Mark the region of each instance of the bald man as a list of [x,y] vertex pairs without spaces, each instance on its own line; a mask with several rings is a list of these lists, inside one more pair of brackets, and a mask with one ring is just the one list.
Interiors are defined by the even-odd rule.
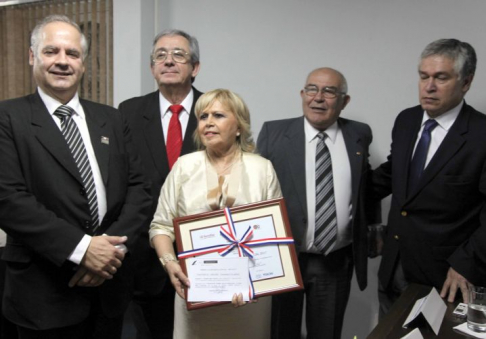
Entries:
[[[297,118],[267,122],[263,126],[258,139],[258,149],[261,155],[271,160],[278,176],[286,203],[290,222],[298,253],[305,290],[274,296],[272,312],[272,338],[300,338],[303,301],[306,296],[306,316],[307,338],[340,338],[345,310],[349,297],[354,266],[360,288],[364,289],[367,284],[367,220],[375,221],[375,206],[365,208],[365,195],[369,173],[368,148],[372,140],[372,133],[368,125],[338,117],[350,101],[345,77],[338,71],[330,68],[320,68],[310,72],[301,93],[303,116]],[[374,213],[368,217],[365,212]]]

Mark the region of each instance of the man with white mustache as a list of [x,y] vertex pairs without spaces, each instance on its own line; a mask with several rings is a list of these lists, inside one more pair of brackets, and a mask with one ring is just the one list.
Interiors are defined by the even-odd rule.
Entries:
[[360,288],[364,289],[367,284],[367,223],[379,220],[375,206],[365,207],[365,196],[369,170],[368,149],[373,137],[369,125],[338,117],[350,101],[345,77],[338,71],[331,68],[319,68],[310,73],[301,92],[303,117],[267,122],[263,126],[258,138],[258,149],[261,155],[271,160],[277,174],[286,203],[292,231],[298,253],[305,290],[273,296],[272,317],[272,338],[300,338],[303,302],[304,294],[306,298],[306,316],[307,338],[340,338],[346,306],[349,298],[351,282],[354,267]]

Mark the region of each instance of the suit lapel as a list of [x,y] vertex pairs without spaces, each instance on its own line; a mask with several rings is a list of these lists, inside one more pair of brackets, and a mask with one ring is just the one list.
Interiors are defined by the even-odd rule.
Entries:
[[348,120],[340,118],[338,122],[342,132],[349,160],[351,172],[352,180],[352,196],[353,216],[356,209],[354,208],[358,203],[358,194],[361,177],[363,162],[364,157],[368,156],[365,148],[362,144],[361,136],[353,129]]
[[151,99],[148,103],[143,112],[143,118],[145,119],[144,132],[146,142],[146,146],[150,149],[150,153],[153,158],[153,161],[161,177],[163,177],[169,170],[169,168],[163,131],[161,119],[159,97],[159,91],[155,91],[151,97]]
[[197,101],[202,94],[202,93],[198,91],[193,87],[193,101],[189,117],[188,123],[184,137],[183,143],[181,151],[181,155],[187,154],[193,152],[195,148],[193,140],[193,134],[196,129],[198,124],[197,119],[195,115],[195,105]]
[[467,133],[467,128],[469,117],[469,112],[465,103],[461,112],[452,126],[436,152],[425,169],[417,185],[416,190],[408,197],[411,199],[427,185],[443,168],[457,152],[458,152],[465,142],[463,134]]
[[32,118],[31,119],[34,132],[38,140],[55,159],[77,180],[82,184],[82,180],[75,162],[65,139],[60,130],[49,113],[38,93],[31,95]]
[[294,184],[296,190],[297,196],[301,203],[304,214],[307,214],[306,191],[305,168],[305,148],[306,144],[304,126],[304,118],[302,117],[293,121],[289,127],[285,135],[286,141],[285,147],[287,154],[287,159]]
[[393,156],[394,168],[397,174],[393,177],[400,178],[405,178],[405,180],[394,181],[397,186],[393,193],[395,198],[403,204],[411,195],[407,193],[408,180],[408,176],[412,155],[421,125],[423,117],[423,111],[419,105],[416,111],[410,113],[410,116],[405,120],[406,126],[394,126],[398,129],[395,133],[399,136],[396,143],[396,149],[393,150]]
[[109,142],[111,136],[107,128],[106,117],[102,112],[94,112],[87,102],[80,100],[86,117],[86,121],[90,136],[91,142],[101,174],[105,187],[108,183],[109,163],[109,149],[110,151]]

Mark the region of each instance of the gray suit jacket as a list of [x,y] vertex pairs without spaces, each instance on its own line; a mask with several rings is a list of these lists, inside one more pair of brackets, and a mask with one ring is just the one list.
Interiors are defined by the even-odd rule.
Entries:
[[[307,210],[305,172],[305,144],[304,117],[267,122],[263,126],[258,138],[258,149],[261,155],[272,161],[281,185],[283,195],[285,199],[292,231],[298,252],[300,252],[304,245],[307,228]],[[367,286],[367,256],[368,252],[367,239],[367,224],[379,220],[379,208],[377,204],[373,206],[365,206],[369,200],[365,196],[369,178],[370,170],[368,159],[368,148],[372,140],[372,132],[368,125],[355,121],[339,118],[338,123],[342,131],[346,146],[351,168],[352,180],[352,206],[353,256],[358,283],[362,290]]]

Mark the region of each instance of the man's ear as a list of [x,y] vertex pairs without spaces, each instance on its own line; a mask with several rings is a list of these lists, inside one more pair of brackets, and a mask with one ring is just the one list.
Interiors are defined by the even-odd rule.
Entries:
[[350,102],[351,98],[349,95],[345,95],[345,96],[343,100],[343,105],[342,109],[344,109],[347,105]]
[[29,49],[29,63],[32,67],[34,63],[34,59],[35,57],[31,46]]
[[470,89],[474,76],[474,74],[471,74],[464,79],[463,83],[462,90],[464,94]]

